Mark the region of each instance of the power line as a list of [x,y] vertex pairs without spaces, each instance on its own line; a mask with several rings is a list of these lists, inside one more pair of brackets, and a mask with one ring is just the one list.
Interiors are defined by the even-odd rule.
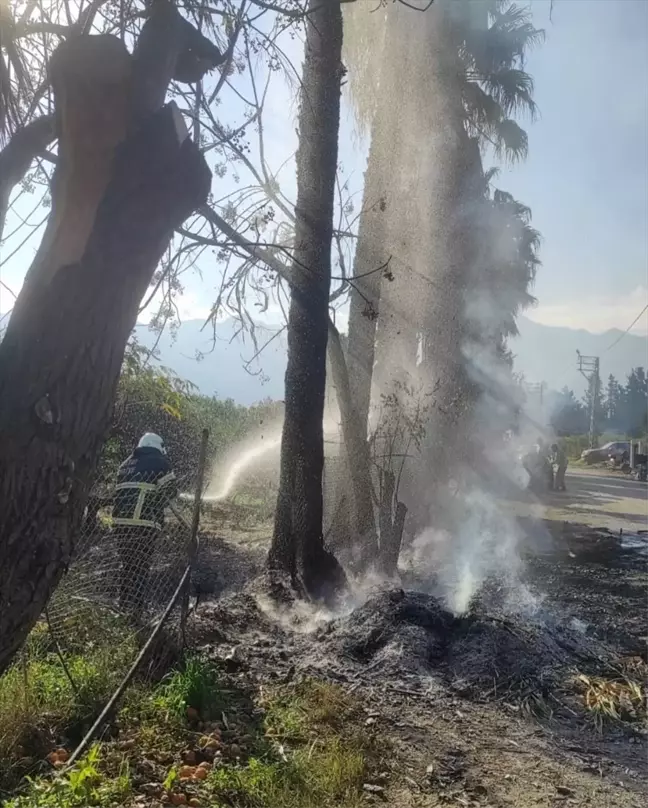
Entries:
[[648,303],[642,310],[624,332],[609,346],[603,351],[603,355],[609,351],[619,343],[624,336],[628,334],[628,333],[648,309]]

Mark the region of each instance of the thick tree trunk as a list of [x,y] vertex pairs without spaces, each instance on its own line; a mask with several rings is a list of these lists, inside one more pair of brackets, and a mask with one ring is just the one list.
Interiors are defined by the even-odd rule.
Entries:
[[326,597],[344,582],[344,573],[333,556],[324,548],[322,523],[323,421],[325,394],[328,307],[331,272],[331,248],[340,105],[342,25],[340,0],[310,0],[307,11],[305,55],[300,103],[295,246],[288,328],[288,356],[285,383],[285,410],[281,449],[280,482],[274,533],[268,561],[271,571],[287,573],[295,582],[299,579],[308,593],[315,598]]
[[[136,321],[139,304],[175,228],[208,198],[211,175],[203,157],[191,142],[175,104],[152,112],[135,129],[129,126],[128,56],[118,41],[103,37],[83,37],[65,43],[52,63],[52,81],[56,97],[60,161],[53,187],[51,224],[19,296],[0,349],[0,569],[0,671],[4,670],[38,618],[71,557],[75,536],[86,501],[89,478],[109,426],[126,341]],[[107,99],[107,108],[121,116],[107,124],[101,98]],[[161,3],[153,8],[169,14],[169,5]],[[102,65],[107,46],[113,61]],[[135,58],[135,71],[146,53]],[[131,128],[131,134],[120,144],[121,136]],[[85,191],[89,210],[82,210]]]
[[368,443],[358,418],[356,409],[353,404],[350,388],[350,380],[344,353],[337,328],[330,324],[328,340],[330,363],[341,419],[343,439],[346,451],[347,465],[351,483],[349,492],[352,496],[352,522],[354,535],[347,537],[347,543],[359,547],[361,564],[366,567],[375,560],[378,546],[372,496],[371,461]]
[[[401,154],[400,119],[397,85],[399,73],[391,69],[391,60],[385,59],[380,78],[380,100],[371,125],[370,143],[353,269],[354,276],[349,299],[349,314],[347,362],[351,396],[360,430],[366,439],[368,435],[374,365],[376,332],[381,308],[381,288],[386,272],[391,278],[394,245],[389,243],[388,230],[390,219],[397,215],[396,172]],[[394,47],[399,32],[391,25],[386,34],[385,53]]]

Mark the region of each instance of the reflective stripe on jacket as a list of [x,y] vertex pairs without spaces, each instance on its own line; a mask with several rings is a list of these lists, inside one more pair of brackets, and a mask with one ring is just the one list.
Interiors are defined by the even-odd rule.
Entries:
[[113,526],[144,527],[161,529],[164,522],[164,510],[167,502],[176,495],[176,479],[167,457],[158,450],[150,447],[142,447],[134,450],[133,454],[121,465],[118,472],[113,511]]

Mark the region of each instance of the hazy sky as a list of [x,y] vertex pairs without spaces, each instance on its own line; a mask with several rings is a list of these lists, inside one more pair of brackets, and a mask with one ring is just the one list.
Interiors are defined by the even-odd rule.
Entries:
[[[528,127],[530,148],[527,162],[503,169],[497,184],[533,209],[533,225],[543,233],[542,262],[535,289],[540,304],[528,316],[540,322],[602,331],[612,327],[625,329],[648,301],[648,0],[554,0],[553,23],[549,19],[549,0],[532,0],[535,25],[546,29],[546,43],[528,56],[527,69],[535,79],[539,120]],[[268,163],[274,169],[295,151],[296,86],[291,89],[276,80],[269,94],[264,117]],[[203,278],[188,279],[181,311],[185,317],[205,315],[218,284],[217,271],[202,262]],[[360,188],[366,151],[354,133],[348,107],[344,108],[340,155],[353,188]],[[37,243],[35,239],[0,268],[1,279],[17,291]],[[294,168],[289,160],[279,176],[285,194],[294,199]],[[0,312],[11,306],[6,292],[0,288]],[[24,217],[34,203],[33,196],[19,206]],[[300,60],[298,43],[287,44],[298,65]],[[15,242],[3,246],[1,260],[16,246]],[[635,327],[648,332],[648,314]],[[214,190],[222,193],[225,183],[215,181]]]
[[[535,0],[532,4],[536,25],[547,30],[547,42],[528,57],[527,68],[534,80],[541,118],[529,129],[529,160],[501,174],[501,184],[532,208],[534,225],[543,233],[542,260],[535,291],[540,305],[530,316],[542,322],[586,327],[591,330],[628,326],[648,300],[648,2],[644,0],[554,0],[553,23],[549,22],[549,2]],[[645,331],[648,319],[642,318]]]

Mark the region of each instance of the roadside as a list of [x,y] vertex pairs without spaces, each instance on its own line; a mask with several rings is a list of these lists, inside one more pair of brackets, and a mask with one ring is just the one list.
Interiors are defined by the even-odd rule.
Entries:
[[[135,682],[97,747],[54,785],[46,775],[59,767],[79,736],[78,705],[53,654],[32,661],[27,672],[32,702],[19,746],[14,745],[4,775],[7,785],[24,771],[36,777],[14,808],[102,806],[153,808],[170,805],[308,808],[319,806],[401,805],[442,808],[640,808],[648,796],[646,693],[648,670],[645,598],[648,582],[645,556],[618,535],[645,526],[646,486],[609,474],[579,469],[569,475],[566,494],[550,494],[542,504],[527,496],[509,500],[528,536],[523,581],[541,606],[534,615],[506,615],[478,600],[464,617],[449,615],[432,595],[397,589],[371,590],[333,615],[304,606],[283,612],[270,609],[259,586],[271,524],[239,509],[206,511],[196,581],[197,607],[190,622],[189,655],[177,656],[164,676]],[[105,701],[105,684],[85,658],[74,671],[90,698],[83,721]],[[28,698],[22,691],[23,673],[17,670],[5,699],[6,717]]]
[[620,473],[604,469],[580,467],[566,471],[566,492],[546,492],[539,498],[528,492],[515,491],[509,498],[509,506],[519,517],[560,522],[576,522],[596,528],[604,528],[617,533],[621,530],[635,532],[648,530],[648,485]]

